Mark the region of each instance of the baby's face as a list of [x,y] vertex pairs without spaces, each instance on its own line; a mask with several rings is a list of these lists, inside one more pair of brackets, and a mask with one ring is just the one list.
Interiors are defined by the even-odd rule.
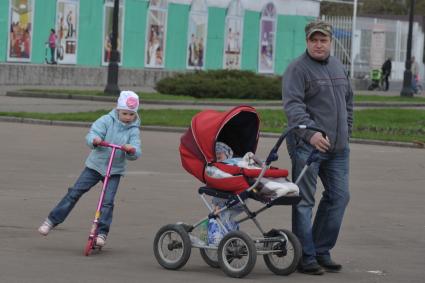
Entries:
[[118,110],[119,120],[124,123],[129,123],[133,122],[136,118],[136,113],[132,111],[124,110]]
[[216,152],[216,157],[218,162],[219,162],[223,161],[227,159],[225,152]]

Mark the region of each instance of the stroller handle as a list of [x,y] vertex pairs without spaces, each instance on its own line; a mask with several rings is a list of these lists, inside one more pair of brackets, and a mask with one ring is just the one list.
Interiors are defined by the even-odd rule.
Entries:
[[299,129],[306,129],[316,131],[321,133],[324,138],[326,138],[326,133],[321,129],[313,126],[301,125],[297,125],[287,129],[287,130],[282,133],[275,145],[270,152],[267,158],[265,163],[267,166],[271,164],[271,162],[275,161],[279,158],[277,153],[282,143],[289,133],[294,130]]
[[123,146],[119,145],[114,145],[116,144],[109,143],[105,141],[101,141],[103,142],[100,142],[99,146],[115,148],[116,149],[118,149],[130,154],[134,154],[135,153],[135,149],[133,148],[129,149],[131,150],[126,150]]

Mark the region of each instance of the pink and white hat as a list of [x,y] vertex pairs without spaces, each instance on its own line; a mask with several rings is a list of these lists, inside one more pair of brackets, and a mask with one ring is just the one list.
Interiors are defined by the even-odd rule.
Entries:
[[125,91],[121,91],[118,100],[116,109],[122,110],[126,110],[130,111],[137,112],[139,105],[139,98],[137,94],[132,91],[127,90]]

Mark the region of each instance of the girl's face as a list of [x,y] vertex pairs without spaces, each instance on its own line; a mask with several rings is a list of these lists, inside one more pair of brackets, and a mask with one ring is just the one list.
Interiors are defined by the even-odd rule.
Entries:
[[126,124],[133,122],[136,118],[136,112],[125,110],[118,110],[118,117],[120,121]]

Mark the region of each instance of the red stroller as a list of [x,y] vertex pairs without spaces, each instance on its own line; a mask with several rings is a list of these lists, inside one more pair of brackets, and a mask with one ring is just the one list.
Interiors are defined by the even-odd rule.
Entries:
[[[308,128],[323,132],[317,129],[300,125],[288,130],[282,134],[268,156],[266,162],[256,161],[263,165],[260,169],[248,169],[216,162],[215,149],[216,142],[224,142],[232,148],[235,156],[243,156],[248,152],[256,152],[259,135],[259,127],[260,121],[255,109],[249,106],[238,106],[226,112],[220,112],[213,110],[206,110],[194,115],[190,127],[181,138],[180,151],[182,164],[185,169],[206,185],[198,189],[200,196],[210,213],[192,226],[181,222],[164,226],[157,232],[154,242],[154,250],[155,256],[160,265],[167,269],[175,270],[184,266],[190,257],[192,247],[200,249],[201,255],[205,262],[212,267],[219,267],[230,277],[242,277],[250,273],[255,265],[257,255],[263,255],[267,267],[277,275],[289,275],[295,271],[301,256],[302,249],[298,239],[291,231],[284,229],[273,229],[267,232],[263,230],[256,218],[258,214],[275,205],[295,205],[302,199],[298,196],[284,196],[274,199],[266,199],[256,192],[262,177],[287,177],[289,171],[271,167],[270,163],[278,159],[277,153],[278,149],[289,132],[295,129],[303,129]],[[220,213],[236,206],[242,207],[246,215],[238,223],[251,219],[261,233],[262,237],[253,239],[241,230],[229,231],[220,219]],[[215,220],[226,233],[217,246],[206,243],[196,236],[196,232],[205,222],[211,219]],[[223,179],[211,177],[205,173],[207,166],[214,166],[232,175]],[[225,206],[218,211],[214,210],[206,199],[206,195],[225,199]],[[256,211],[251,211],[246,204],[248,197],[261,202],[265,205]],[[314,161],[310,157],[305,169]]]

